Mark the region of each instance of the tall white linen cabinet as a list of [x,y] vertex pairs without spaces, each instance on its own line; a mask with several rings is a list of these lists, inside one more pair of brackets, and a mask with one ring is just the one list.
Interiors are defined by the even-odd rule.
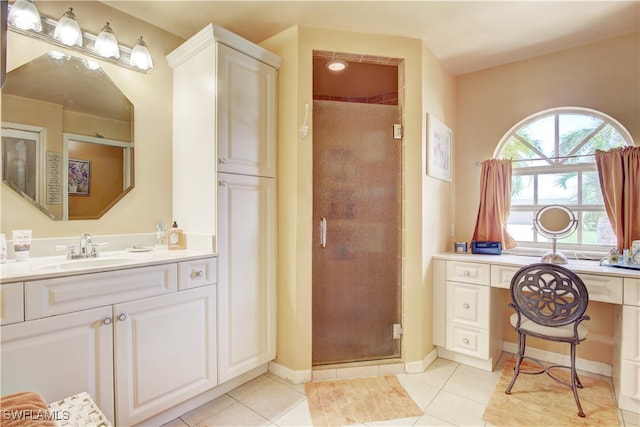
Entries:
[[218,250],[218,380],[223,383],[274,359],[276,348],[276,148],[277,73],[282,58],[220,27],[211,23],[166,57],[174,72],[173,109],[173,217],[185,231],[188,247]]

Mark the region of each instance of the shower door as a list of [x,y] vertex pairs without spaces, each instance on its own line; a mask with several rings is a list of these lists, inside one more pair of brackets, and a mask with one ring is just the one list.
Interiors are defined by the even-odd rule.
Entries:
[[313,219],[314,223],[313,254],[313,316],[312,357],[314,365],[392,358],[400,356],[400,340],[393,337],[393,324],[400,324],[400,249],[401,207],[401,140],[393,138],[393,124],[400,123],[400,106],[323,101],[314,101],[313,116]]

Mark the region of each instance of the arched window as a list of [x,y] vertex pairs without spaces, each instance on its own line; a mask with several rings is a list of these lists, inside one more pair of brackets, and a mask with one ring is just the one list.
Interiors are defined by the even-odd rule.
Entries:
[[601,251],[616,244],[604,207],[594,155],[596,149],[603,150],[633,144],[630,133],[614,119],[598,111],[581,108],[563,107],[544,111],[529,117],[517,124],[503,137],[494,154],[494,158],[504,158],[513,160],[511,213],[507,229],[520,246],[549,246],[547,239],[536,233],[533,227],[533,220],[538,210],[549,204],[562,204],[574,211],[579,221],[579,227],[572,235],[558,241],[559,245],[583,251]]

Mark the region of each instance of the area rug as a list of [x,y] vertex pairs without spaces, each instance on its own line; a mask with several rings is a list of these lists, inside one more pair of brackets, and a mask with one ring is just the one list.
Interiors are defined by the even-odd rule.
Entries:
[[362,378],[346,380],[311,382],[305,384],[306,394],[312,420],[314,426],[343,426],[353,424],[421,416],[423,412],[411,398],[394,375]]
[[[579,376],[584,388],[577,390],[585,417],[579,417],[572,390],[568,387],[558,383],[545,374],[537,375],[519,375],[512,389],[512,395],[504,394],[513,374],[515,359],[509,358],[505,363],[501,375],[483,415],[483,420],[495,426],[608,426],[619,426],[617,412],[609,382],[584,375]],[[569,369],[557,369],[552,372],[560,379],[565,380],[569,379]],[[525,361],[522,367],[531,371],[535,370],[532,363]]]

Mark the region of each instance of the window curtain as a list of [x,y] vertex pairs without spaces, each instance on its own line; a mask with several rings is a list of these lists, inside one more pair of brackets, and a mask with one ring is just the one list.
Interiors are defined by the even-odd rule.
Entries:
[[507,231],[506,227],[510,213],[511,197],[512,161],[505,159],[491,159],[483,161],[482,166],[480,189],[480,203],[473,237],[473,241],[498,241],[502,243],[502,249],[508,249],[516,247],[516,243]]
[[622,147],[606,151],[596,150],[595,157],[603,200],[610,223],[617,239],[618,250],[621,252],[624,248],[630,248],[632,241],[640,239],[640,147]]

